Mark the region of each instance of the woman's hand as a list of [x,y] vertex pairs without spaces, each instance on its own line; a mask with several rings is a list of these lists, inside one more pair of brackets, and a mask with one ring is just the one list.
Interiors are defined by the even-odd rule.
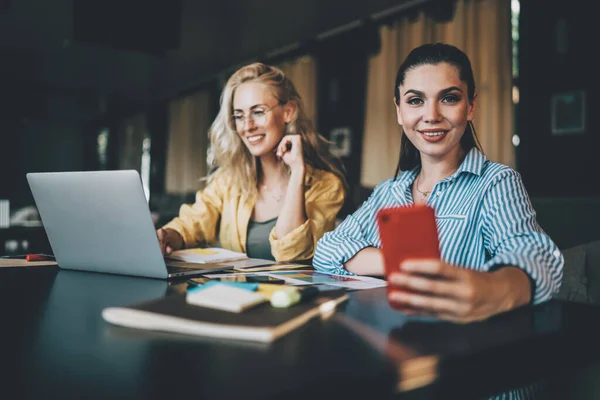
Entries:
[[517,267],[505,267],[493,272],[476,271],[454,266],[439,260],[406,260],[401,264],[399,272],[391,274],[388,278],[392,290],[389,295],[389,300],[392,305],[410,314],[426,315],[455,322],[468,322],[486,319],[491,316],[514,308],[527,303],[532,295],[529,279],[525,272]]
[[302,170],[304,167],[303,150],[301,136],[296,134],[297,135],[286,135],[285,134],[276,148],[276,156],[284,161],[283,162],[289,166],[291,171]]
[[181,235],[176,231],[172,229],[167,229],[161,228],[157,230],[157,235],[163,256],[171,254],[175,250],[181,249],[183,246],[183,239]]

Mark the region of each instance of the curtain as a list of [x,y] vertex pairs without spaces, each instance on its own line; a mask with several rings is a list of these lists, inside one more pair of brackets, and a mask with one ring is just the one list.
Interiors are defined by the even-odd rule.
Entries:
[[316,66],[314,60],[311,56],[304,56],[290,62],[286,62],[278,66],[288,77],[293,82],[303,101],[307,115],[313,122],[315,126],[317,126],[316,115],[317,106],[316,101],[317,97],[316,90]]
[[165,184],[167,193],[176,194],[184,194],[197,191],[203,186],[201,179],[207,175],[207,165],[206,161],[209,142],[208,137],[208,130],[211,123],[210,90],[203,90],[188,96],[171,101],[169,108],[169,130],[167,151]]
[[474,123],[478,136],[487,158],[514,167],[514,148],[512,144],[513,124],[511,46],[510,2],[503,0],[457,0],[453,21],[445,23],[437,23],[423,13],[411,20],[404,18],[389,26],[380,27],[381,45],[380,53],[370,59],[368,76],[361,184],[366,187],[372,187],[393,175],[398,162],[400,147],[401,128],[397,122],[393,99],[393,92],[397,68],[412,49],[424,43],[443,42],[457,46],[469,56],[475,75],[476,90],[478,94],[477,105]]

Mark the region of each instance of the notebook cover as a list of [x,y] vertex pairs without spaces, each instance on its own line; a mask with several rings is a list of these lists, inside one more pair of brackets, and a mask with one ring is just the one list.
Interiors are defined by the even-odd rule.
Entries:
[[346,291],[342,290],[328,291],[307,302],[297,304],[289,308],[273,308],[268,302],[239,313],[235,313],[188,304],[185,299],[185,294],[174,294],[149,302],[129,307],[113,307],[104,309],[102,315],[106,321],[113,324],[141,329],[175,332],[195,335],[266,342],[270,342],[282,336],[321,314],[320,305],[332,301],[332,305],[337,305],[346,301],[348,297]]

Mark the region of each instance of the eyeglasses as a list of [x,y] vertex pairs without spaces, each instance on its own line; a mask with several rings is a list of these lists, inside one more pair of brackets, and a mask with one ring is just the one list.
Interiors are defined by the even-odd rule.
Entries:
[[255,125],[260,126],[264,125],[266,122],[267,113],[275,108],[281,104],[277,104],[272,107],[267,109],[265,109],[260,107],[255,109],[251,111],[249,115],[239,114],[234,114],[232,117],[233,122],[235,123],[236,127],[243,127],[246,121],[252,120]]

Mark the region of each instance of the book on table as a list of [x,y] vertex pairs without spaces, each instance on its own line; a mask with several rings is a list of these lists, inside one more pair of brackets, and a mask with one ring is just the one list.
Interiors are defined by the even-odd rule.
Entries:
[[185,294],[173,294],[153,301],[131,306],[106,308],[101,312],[104,320],[115,325],[139,329],[177,333],[227,339],[243,340],[269,343],[289,333],[317,317],[326,317],[335,312],[336,307],[347,300],[348,296],[344,289],[343,290],[325,291],[314,298],[287,308],[279,308],[273,307],[267,302],[238,313],[208,308],[187,303]]
[[276,262],[272,260],[249,258],[247,254],[217,247],[209,248],[194,248],[178,250],[165,257],[171,259],[191,263],[203,264],[204,263],[214,263],[212,264],[224,263],[236,269],[240,269],[260,267],[276,264]]
[[242,260],[248,259],[248,256],[244,253],[216,247],[212,247],[210,248],[192,248],[173,251],[172,253],[166,256],[168,258],[193,263],[215,263]]

